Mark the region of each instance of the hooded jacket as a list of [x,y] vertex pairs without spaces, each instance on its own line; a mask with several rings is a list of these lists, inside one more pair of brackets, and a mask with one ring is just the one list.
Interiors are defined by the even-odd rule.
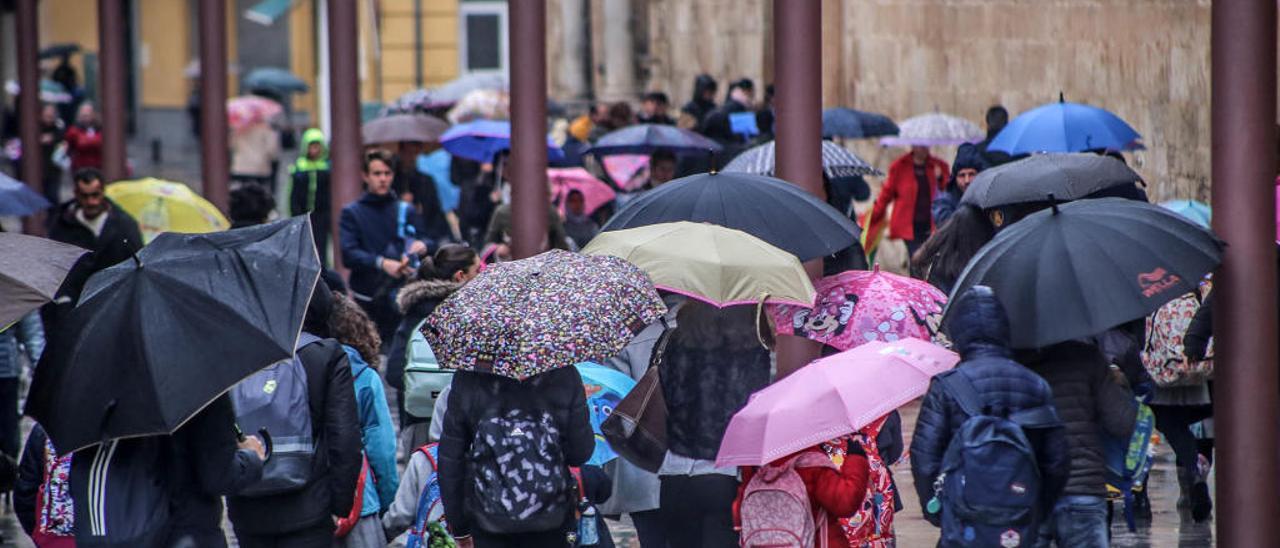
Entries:
[[[970,289],[954,303],[954,316],[947,327],[955,349],[962,358],[956,368],[941,375],[965,375],[972,384],[985,404],[1012,412],[1042,406],[1053,406],[1054,399],[1048,382],[1010,358],[1008,318],[1001,304],[988,287],[976,287]],[[952,397],[935,378],[925,396],[918,417],[911,444],[911,472],[922,509],[934,497],[933,485],[941,470],[945,453],[955,434],[969,417]],[[1048,512],[1065,482],[1068,467],[1066,439],[1061,428],[1027,430],[1035,449],[1042,474],[1043,488],[1042,509]],[[925,512],[925,518],[936,525],[940,524],[940,515]]]
[[1065,495],[1106,496],[1105,477],[1106,464],[1103,443],[1104,435],[1128,441],[1133,432],[1137,414],[1135,399],[1129,389],[1110,378],[1109,363],[1095,345],[1070,340],[1036,351],[1019,351],[1018,359],[1046,380],[1051,387],[1059,416],[1065,425],[1070,451],[1070,475],[1064,491]]
[[931,212],[935,227],[941,227],[951,216],[959,206],[964,192],[957,183],[956,179],[959,172],[964,169],[973,169],[980,172],[986,169],[986,164],[977,148],[971,144],[962,144],[957,150],[955,159],[951,167],[951,174],[945,190],[937,193],[931,204]]
[[681,109],[682,114],[688,116],[693,123],[689,129],[699,132],[703,131],[703,123],[708,115],[717,107],[714,101],[703,99],[703,95],[707,91],[717,89],[718,85],[714,78],[706,74],[701,74],[695,78],[691,100],[684,105]]
[[926,161],[926,177],[930,191],[930,196],[918,197],[918,186],[914,170],[912,154],[909,152],[893,162],[868,219],[869,233],[878,233],[877,226],[884,221],[888,207],[891,203],[895,206],[888,225],[889,237],[894,239],[911,240],[915,239],[913,221],[916,199],[932,200],[935,195],[946,188],[946,177],[949,172],[947,163],[931,155]]
[[428,421],[412,415],[404,409],[404,374],[407,363],[407,347],[414,330],[450,295],[464,285],[450,280],[429,279],[412,282],[401,288],[396,298],[397,308],[403,316],[392,339],[387,362],[386,380],[402,397],[398,398],[400,408],[401,427]]
[[[313,216],[313,222],[319,224],[317,219],[328,219],[330,215],[330,161],[324,133],[319,128],[310,128],[303,133],[301,149],[302,153],[290,168],[289,211],[291,216],[311,212]],[[309,159],[306,154],[312,143],[319,143],[322,147],[322,152],[319,158]]]
[[362,447],[370,468],[366,475],[360,517],[374,515],[390,507],[395,497],[399,479],[396,464],[396,427],[392,420],[383,387],[382,378],[362,357],[353,347],[342,345],[350,364],[362,436]]
[[[387,275],[380,268],[380,257],[398,260],[407,248],[407,242],[399,234],[399,218],[401,206],[406,210],[406,224],[417,226],[419,221],[416,211],[411,207],[402,206],[393,191],[381,196],[365,192],[357,201],[346,206],[341,212],[339,236],[342,264],[351,271],[349,284],[352,291],[367,297],[375,296]],[[418,236],[419,240],[427,241],[424,237]]]

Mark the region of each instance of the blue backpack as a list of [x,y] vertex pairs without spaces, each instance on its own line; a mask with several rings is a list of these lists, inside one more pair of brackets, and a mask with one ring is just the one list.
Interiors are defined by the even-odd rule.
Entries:
[[[237,425],[245,432],[266,431],[270,439],[271,456],[264,465],[262,479],[240,491],[241,496],[264,496],[292,492],[304,488],[310,479],[315,451],[314,431],[312,427],[306,370],[295,350],[295,357],[274,364],[248,377],[231,389],[230,395],[236,415]],[[321,340],[310,333],[302,332],[298,338],[296,349]]]
[[1060,424],[1053,406],[1045,406],[1008,413],[985,409],[973,384],[963,372],[955,370],[937,377],[944,390],[952,396],[968,417],[953,437],[944,455],[941,473],[935,484],[935,497],[941,502],[942,546],[972,546],[1012,548],[1034,545],[1042,487],[1042,481],[1035,450],[1026,436],[1025,429],[1055,427]]
[[1136,521],[1132,510],[1134,493],[1142,488],[1153,463],[1150,447],[1152,434],[1155,428],[1155,421],[1153,413],[1149,407],[1141,403],[1137,403],[1138,409],[1134,432],[1127,440],[1103,435],[1103,443],[1106,466],[1106,480],[1108,487],[1119,492],[1125,503],[1124,515],[1129,531],[1136,531]]
[[444,527],[445,521],[440,489],[438,471],[438,443],[430,443],[418,449],[430,462],[432,470],[422,490],[418,502],[414,521],[408,533],[406,548],[423,548],[436,545],[431,543],[432,538],[438,536],[444,538],[451,546],[452,540]]

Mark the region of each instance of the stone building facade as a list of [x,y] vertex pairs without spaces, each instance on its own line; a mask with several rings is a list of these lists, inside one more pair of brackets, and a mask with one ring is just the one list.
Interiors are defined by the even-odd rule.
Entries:
[[[987,106],[1003,103],[1013,115],[1065,95],[1067,100],[1108,108],[1129,122],[1143,135],[1149,149],[1130,155],[1130,162],[1148,181],[1153,199],[1192,198],[1208,201],[1210,172],[1209,53],[1209,0],[823,0],[823,41],[824,103],[885,113],[898,120],[935,109],[963,116],[980,123]],[[772,81],[772,8],[774,0],[552,0],[549,10],[549,48],[554,96],[564,98],[571,79],[553,72],[565,58],[564,23],[575,11],[563,9],[565,2],[578,4],[586,14],[574,28],[581,33],[582,52],[590,58],[578,73],[579,96],[609,100],[633,99],[646,90],[665,90],[677,105],[688,99],[694,77],[705,71],[723,82],[741,76],[765,83]],[[870,142],[855,145],[866,156],[880,154]]]

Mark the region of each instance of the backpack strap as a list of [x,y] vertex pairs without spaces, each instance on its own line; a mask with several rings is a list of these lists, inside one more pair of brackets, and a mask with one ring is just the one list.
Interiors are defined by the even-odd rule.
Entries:
[[[311,333],[305,331],[301,331],[298,337],[295,347],[295,351],[313,343],[321,340],[319,337]],[[317,283],[323,283],[322,281]]]
[[961,370],[954,370],[948,374],[940,375],[938,379],[946,393],[950,394],[966,415],[971,417],[983,414],[980,396],[969,378]]
[[433,442],[422,446],[416,450],[420,452],[427,458],[433,469],[433,471],[438,469],[438,465],[435,456],[432,455],[431,449],[439,444]]

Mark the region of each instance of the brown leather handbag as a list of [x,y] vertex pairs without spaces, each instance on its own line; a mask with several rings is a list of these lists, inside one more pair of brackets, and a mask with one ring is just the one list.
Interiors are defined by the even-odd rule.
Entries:
[[663,462],[667,449],[666,417],[667,411],[659,378],[659,368],[671,330],[667,330],[661,336],[650,359],[649,367],[636,385],[601,425],[601,431],[615,453],[644,470],[657,473]]

